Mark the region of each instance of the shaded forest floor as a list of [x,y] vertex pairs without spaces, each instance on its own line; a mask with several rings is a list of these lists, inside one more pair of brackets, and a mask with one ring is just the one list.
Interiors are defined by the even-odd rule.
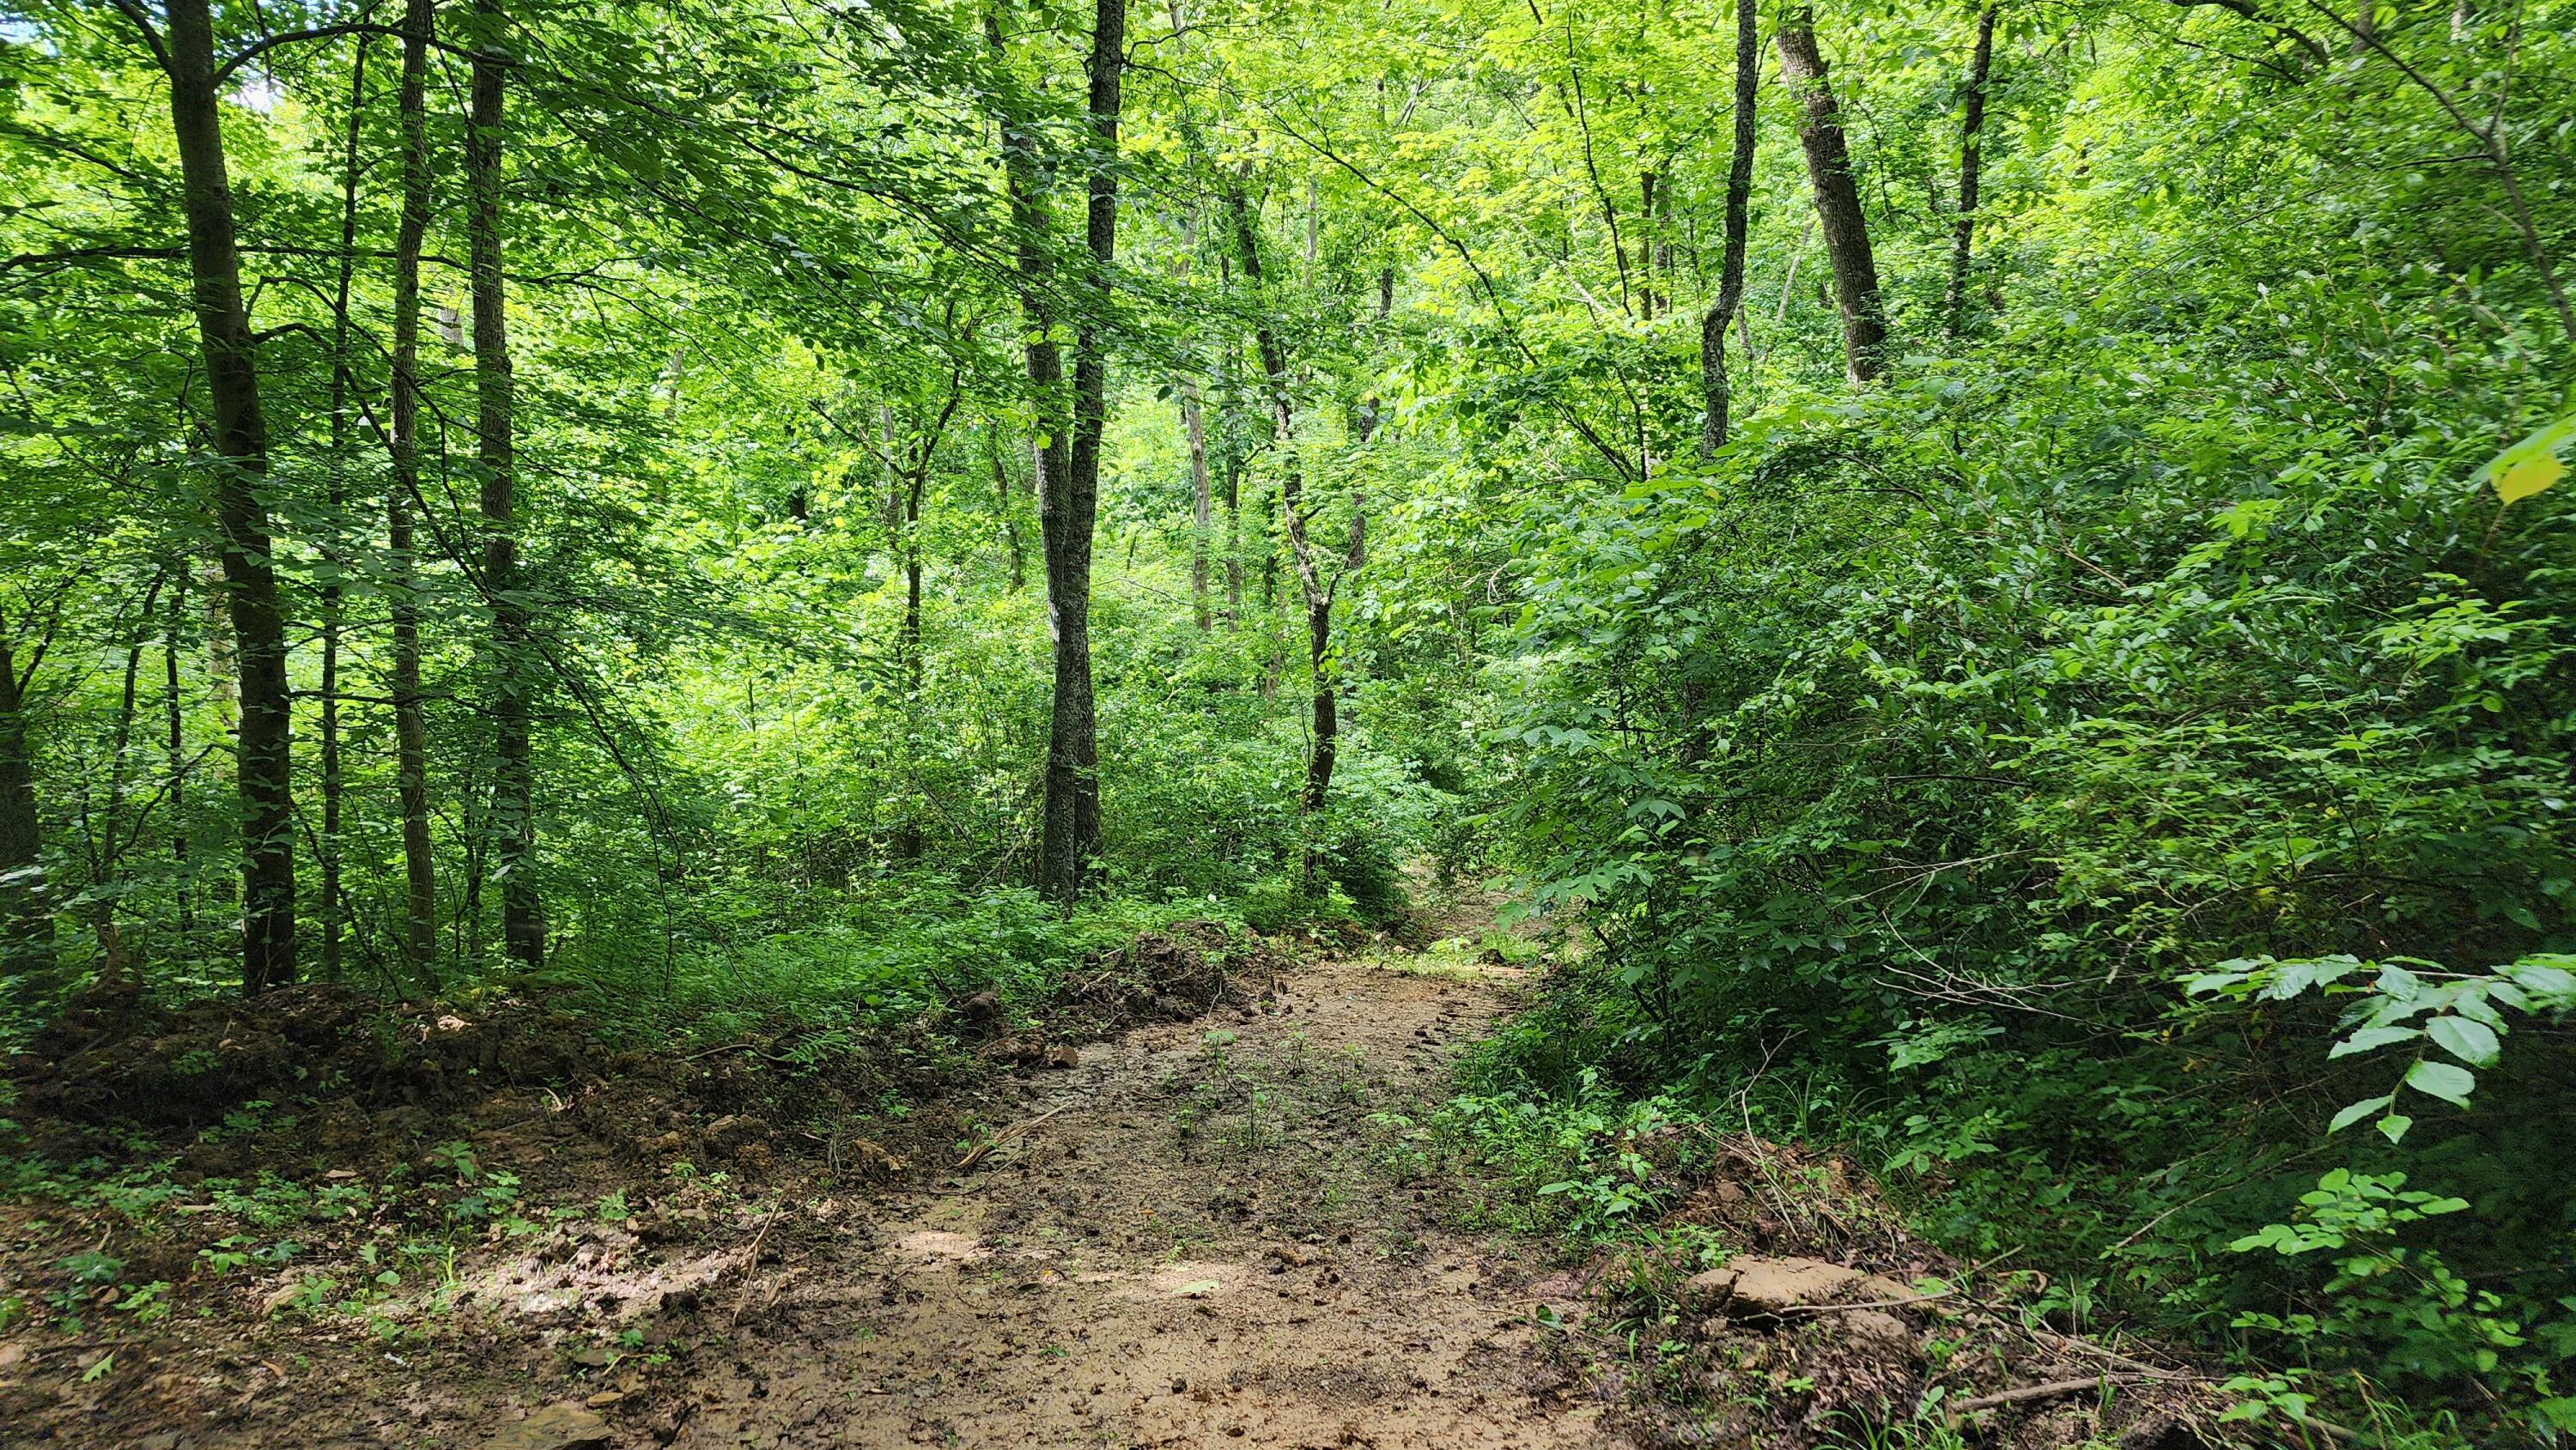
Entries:
[[[2068,1341],[1975,1296],[1839,1163],[1748,1140],[1720,1146],[1717,1176],[1661,1185],[1682,1207],[1624,1251],[1584,1256],[1551,1239],[1475,1230],[1507,1196],[1430,1127],[1457,1051],[1481,1039],[1539,975],[1472,947],[1486,919],[1473,903],[1430,926],[1442,948],[1298,960],[1210,925],[1151,936],[1078,970],[1032,1023],[977,997],[866,1041],[790,1028],[689,1054],[599,1054],[568,1019],[510,998],[361,1023],[359,999],[325,989],[171,1015],[97,998],[14,1066],[14,1200],[1,1209],[0,1445],[217,1447],[1014,1445],[1424,1447],[1821,1443],[1911,1414],[1931,1382],[2001,1397],[1970,1426],[2000,1444],[2189,1444],[2190,1377]],[[2122,1384],[2084,1395],[2014,1393],[2110,1368]],[[1676,1141],[1623,1144],[1655,1176]]]

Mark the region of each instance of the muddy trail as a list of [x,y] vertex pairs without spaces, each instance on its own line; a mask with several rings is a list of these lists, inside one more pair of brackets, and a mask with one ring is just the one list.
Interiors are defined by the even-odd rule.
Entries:
[[1502,1007],[1507,968],[1440,977],[1333,961],[1297,974],[1257,1007],[1140,1031],[1084,1051],[1082,1065],[1026,1098],[1023,1117],[970,1167],[830,1225],[808,1219],[781,1233],[779,1256],[748,1289],[741,1342],[697,1379],[672,1444],[1270,1445],[1403,1447],[1604,1444],[1593,1415],[1543,1393],[1530,1344],[1533,1269],[1525,1246],[1461,1237],[1439,1228],[1443,1205],[1407,1171],[1419,1116],[1443,1085],[1447,1050],[1475,1036]]
[[[1455,1233],[1460,1183],[1438,1171],[1424,1118],[1445,1090],[1454,1051],[1482,1035],[1524,984],[1516,968],[1396,957],[1272,965],[1266,981],[1234,981],[1201,1015],[1044,1050],[992,1083],[963,1119],[927,1124],[902,1154],[858,1136],[809,1146],[822,1162],[776,1161],[757,1143],[679,1183],[628,1167],[595,1212],[562,1211],[421,1275],[379,1292],[291,1271],[244,1278],[194,1332],[167,1318],[153,1332],[93,1333],[71,1346],[0,1337],[0,1445],[142,1445],[154,1450],[407,1445],[500,1447],[1001,1445],[1568,1446],[1609,1444],[1600,1405],[1535,1350],[1537,1305],[1579,1314],[1574,1279],[1546,1273],[1539,1244]],[[529,1186],[590,1140],[568,1131],[504,1152]],[[606,1161],[571,1170],[556,1198],[597,1193],[620,1177]],[[731,1116],[706,1127],[688,1151],[719,1154]],[[576,1119],[549,1093],[534,1100],[540,1118]]]

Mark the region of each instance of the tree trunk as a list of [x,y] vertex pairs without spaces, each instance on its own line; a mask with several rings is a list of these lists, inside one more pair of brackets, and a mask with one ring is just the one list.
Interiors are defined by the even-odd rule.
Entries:
[[[138,714],[140,670],[147,627],[154,613],[167,572],[156,572],[133,615],[132,632],[126,641],[118,709],[110,735],[103,817],[86,820],[82,834],[89,850],[92,891],[91,922],[99,953],[98,979],[101,984],[127,985],[134,964],[115,912],[120,892],[110,885],[120,879],[123,858],[130,846],[126,818],[133,726]],[[139,820],[134,835],[140,836]]]
[[1637,251],[1637,267],[1640,280],[1640,320],[1650,322],[1654,319],[1657,302],[1653,264],[1653,237],[1656,223],[1657,177],[1652,170],[1640,174],[1640,195],[1641,205]]
[[[1086,593],[1068,620],[1063,588],[1068,580],[1057,541],[1064,532],[1060,505],[1069,505],[1070,445],[1061,350],[1054,336],[1055,313],[1048,243],[1052,222],[1045,200],[1036,133],[1028,117],[1006,111],[1002,119],[1002,150],[1028,341],[1024,352],[1035,425],[1031,449],[1040,517],[1042,561],[1046,572],[1055,687],[1045,772],[1037,885],[1050,900],[1069,900],[1080,892],[1083,868],[1079,828],[1082,775],[1066,723],[1068,675],[1079,681],[1081,716],[1090,716]],[[1006,48],[997,12],[986,12],[987,43],[1000,63]],[[1087,587],[1088,533],[1080,541]],[[1070,648],[1080,651],[1079,669],[1071,669]],[[1076,636],[1068,649],[1068,623]]]
[[[1235,381],[1240,352],[1240,339],[1227,334],[1220,345],[1217,378],[1219,401],[1219,447],[1221,458],[1222,499],[1226,512],[1228,533],[1225,558],[1226,622],[1230,628],[1238,627],[1244,608],[1244,570],[1240,500],[1243,465],[1238,394]],[[1230,294],[1231,264],[1219,249],[1220,294]]]
[[1090,568],[1100,457],[1106,418],[1107,310],[1115,248],[1116,180],[1112,169],[1119,143],[1125,0],[1097,0],[1089,70],[1088,111],[1092,135],[1085,232],[1091,271],[1086,292],[1093,312],[1076,335],[1072,439],[1064,475],[1041,493],[1055,665],[1041,844],[1040,888],[1049,899],[1066,902],[1080,893],[1102,848],[1094,700],[1089,631]]
[[332,372],[329,386],[330,450],[326,504],[330,543],[325,562],[330,569],[321,591],[320,761],[322,813],[319,847],[323,976],[337,981],[342,968],[342,787],[339,676],[343,592],[339,577],[346,553],[342,546],[352,367],[350,353],[350,307],[358,216],[360,122],[364,106],[368,37],[355,40],[344,144],[343,195],[333,311]]
[[282,614],[261,487],[266,478],[269,445],[255,364],[254,344],[239,281],[239,259],[220,123],[210,0],[170,0],[166,6],[174,136],[181,169],[192,283],[220,466],[214,474],[215,512],[240,675],[240,717],[237,759],[243,869],[243,983],[248,994],[293,981],[296,963],[296,899],[292,823],[291,700]]
[[478,458],[483,475],[479,506],[484,528],[483,587],[492,611],[494,769],[490,829],[502,891],[502,936],[505,956],[531,970],[542,963],[544,936],[535,872],[529,616],[519,574],[515,488],[514,383],[507,342],[500,205],[505,80],[509,62],[493,50],[501,14],[495,0],[476,0],[475,13],[483,28],[471,65],[471,100],[466,154],[469,192],[468,233],[477,396]]
[[1210,550],[1213,519],[1213,498],[1200,391],[1196,379],[1184,379],[1181,385],[1181,411],[1187,443],[1192,484],[1192,528],[1191,575],[1196,627],[1204,633],[1212,627]]
[[1944,337],[1956,340],[1962,333],[1980,183],[1982,134],[1996,11],[1991,4],[1981,11],[1964,94],[1958,209],[1954,223],[1948,283],[1944,301]]
[[1776,38],[1786,86],[1800,106],[1799,132],[1824,242],[1835,283],[1836,302],[1842,325],[1849,376],[1856,385],[1872,381],[1882,373],[1886,330],[1874,259],[1839,114],[1814,37],[1812,10],[1800,5],[1785,14]]
[[435,868],[429,831],[426,733],[421,694],[419,624],[410,505],[418,490],[418,425],[419,261],[431,207],[431,178],[425,114],[427,55],[434,34],[434,0],[408,0],[403,19],[404,44],[399,96],[402,155],[402,204],[394,257],[390,451],[392,479],[387,496],[391,687],[406,895],[402,951],[411,979],[433,996],[437,989]]
[[193,875],[186,816],[185,786],[187,770],[179,664],[182,624],[186,616],[187,571],[183,566],[174,590],[163,638],[165,757],[165,795],[169,817],[178,922],[177,957],[192,960],[195,933]]
[[1025,588],[1025,567],[1024,548],[1014,496],[1000,441],[1000,424],[994,423],[988,427],[987,455],[996,490],[996,498],[1005,530],[1008,569],[1007,592],[1015,594]]
[[1704,407],[1701,455],[1708,458],[1729,441],[1731,392],[1725,356],[1726,329],[1742,310],[1750,193],[1755,155],[1760,62],[1755,0],[1738,0],[1732,147],[1725,195],[1724,236],[1718,297],[1703,319],[1701,336]]
[[0,966],[36,962],[50,936],[50,924],[42,903],[41,857],[42,833],[34,786],[32,753],[23,710],[25,688],[34,673],[32,664],[22,674],[4,625],[0,620],[0,934]]
[[[1281,514],[1306,607],[1309,649],[1312,744],[1300,807],[1311,814],[1324,806],[1335,764],[1338,732],[1337,685],[1331,655],[1331,596],[1323,586],[1307,530],[1301,464],[1296,445],[1286,354],[1265,308],[1257,314],[1255,341],[1265,373],[1282,460]],[[1257,231],[1240,183],[1225,194],[1246,279],[1258,298],[1263,282]]]

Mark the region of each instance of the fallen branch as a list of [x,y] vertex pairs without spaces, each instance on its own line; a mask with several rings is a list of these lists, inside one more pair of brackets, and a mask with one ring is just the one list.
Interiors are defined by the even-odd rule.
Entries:
[[1038,1125],[1072,1107],[1074,1103],[1068,1102],[1035,1117],[1024,1121],[1002,1131],[970,1151],[954,1165],[952,1171],[963,1172],[979,1163],[994,1150]]
[[1952,1402],[1947,1408],[1954,1423],[1958,1418],[1975,1411],[2015,1403],[2051,1398],[2095,1388],[2114,1382],[2115,1376],[2099,1375],[2090,1377],[2053,1381]]

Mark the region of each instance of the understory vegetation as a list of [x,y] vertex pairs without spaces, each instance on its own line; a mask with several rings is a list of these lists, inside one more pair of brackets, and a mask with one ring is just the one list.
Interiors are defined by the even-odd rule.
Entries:
[[[2560,262],[2576,232],[2576,13],[2554,0],[2424,6],[2294,0],[1352,5],[420,0],[33,4],[0,23],[0,1048],[318,980],[394,1003],[538,1000],[614,1051],[885,1038],[969,1009],[1026,1020],[1149,930],[1422,943],[1417,893],[1490,880],[1546,955],[1535,1002],[1472,1055],[1443,1131],[1505,1172],[1510,1222],[1600,1241],[1652,1231],[1723,1134],[1806,1144],[1859,1165],[1951,1254],[2030,1271],[2055,1322],[2130,1325],[2220,1363],[2247,1433],[2415,1444],[2551,1442],[2576,1431],[2576,832],[2576,533],[2557,455],[2576,438],[2576,323]],[[127,1167],[18,1160],[19,1192],[114,1198]],[[449,1163],[442,1211],[501,1213],[481,1166]]]

